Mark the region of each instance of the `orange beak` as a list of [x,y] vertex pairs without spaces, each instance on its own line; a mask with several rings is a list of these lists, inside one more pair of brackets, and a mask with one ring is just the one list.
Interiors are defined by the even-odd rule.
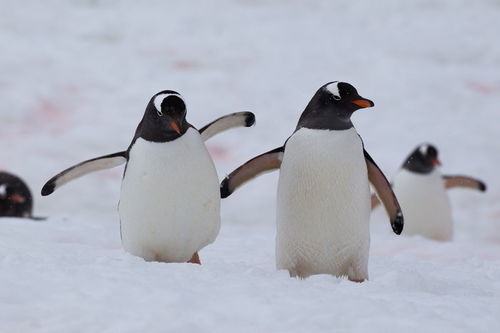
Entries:
[[9,198],[16,203],[23,203],[25,200],[26,199],[22,196],[18,194],[14,194]]
[[432,164],[435,166],[441,166],[442,164],[437,158],[433,158],[432,160]]
[[360,107],[361,108],[365,108],[374,106],[374,103],[372,101],[363,99],[357,99],[359,100],[354,100],[350,102]]
[[169,120],[169,124],[174,131],[176,131],[180,136],[181,132],[180,129],[178,125],[175,121],[171,120],[170,122]]

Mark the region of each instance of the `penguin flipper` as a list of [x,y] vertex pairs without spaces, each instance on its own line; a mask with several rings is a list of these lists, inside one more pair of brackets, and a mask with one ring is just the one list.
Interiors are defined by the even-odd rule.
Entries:
[[49,180],[43,187],[41,191],[42,196],[46,196],[51,194],[58,188],[72,180],[93,172],[111,168],[121,165],[127,161],[127,151],[123,151],[88,160],[75,165],[61,172]]
[[383,204],[390,219],[391,225],[394,232],[399,235],[403,231],[404,219],[400,206],[396,197],[392,189],[391,185],[377,165],[365,149],[364,151],[365,161],[366,161],[368,172],[368,177],[376,192],[379,199]]
[[445,188],[449,189],[450,188],[459,187],[475,189],[480,191],[485,192],[487,188],[485,183],[480,180],[468,176],[458,175],[443,175],[442,177],[445,183]]
[[284,147],[279,147],[258,156],[248,161],[239,167],[227,176],[225,177],[220,186],[221,198],[225,198],[232,194],[236,188],[240,187],[243,184],[253,178],[263,173],[271,171],[280,168],[283,156]]
[[251,112],[245,111],[243,112],[238,112],[229,114],[221,117],[204,126],[199,131],[202,137],[203,141],[205,141],[218,134],[229,129],[237,127],[248,127],[252,126],[255,122],[255,115]]

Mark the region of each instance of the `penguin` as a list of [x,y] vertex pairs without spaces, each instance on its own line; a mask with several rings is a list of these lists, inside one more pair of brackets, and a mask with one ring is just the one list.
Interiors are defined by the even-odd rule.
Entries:
[[126,164],[122,180],[119,207],[121,240],[125,250],[133,255],[141,257],[147,261],[201,263],[198,253],[201,249],[213,242],[218,234],[220,226],[220,198],[219,181],[214,164],[203,141],[227,129],[240,126],[248,127],[254,124],[255,116],[250,112],[239,112],[222,117],[198,130],[186,120],[186,104],[180,93],[170,90],[165,90],[154,95],[148,103],[143,117],[127,150],[85,161],[63,171],[52,178],[44,185],[41,192],[43,196],[47,196],[66,183],[91,172]]
[[10,217],[31,218],[33,209],[33,201],[30,189],[22,179],[15,175],[5,172],[0,172],[0,217]]
[[291,277],[305,278],[315,274],[330,274],[338,277],[347,276],[350,281],[362,282],[368,278],[370,197],[369,182],[373,184],[389,215],[393,231],[399,235],[403,228],[404,218],[397,200],[387,179],[364,147],[363,141],[351,122],[351,116],[356,110],[374,106],[373,102],[360,96],[355,88],[349,83],[334,81],[324,85],[317,90],[300,117],[294,133],[285,141],[284,145],[253,158],[229,174],[221,183],[221,197],[226,198],[244,183],[264,172],[280,169],[277,196],[276,268],[288,271]]
[[[438,149],[433,145],[426,142],[416,147],[407,157],[400,170],[393,179],[393,188],[399,200],[406,217],[404,235],[419,235],[438,241],[451,241],[453,236],[453,225],[450,201],[446,189],[461,187],[475,189],[483,192],[487,189],[485,183],[472,177],[460,175],[442,175],[438,168],[442,165],[438,158]],[[372,195],[372,208],[378,207],[379,201]]]

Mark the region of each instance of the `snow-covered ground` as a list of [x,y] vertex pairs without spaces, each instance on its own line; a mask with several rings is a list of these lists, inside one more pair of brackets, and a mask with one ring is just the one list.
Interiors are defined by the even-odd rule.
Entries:
[[[500,89],[500,2],[492,0],[474,1],[262,1],[258,0],[169,2],[165,1],[30,1],[0,1],[0,102],[0,168],[24,177],[35,194],[35,215],[50,216],[45,223],[3,218],[0,223],[0,332],[394,332],[496,332],[500,326],[500,183],[497,170],[500,163],[499,123]],[[124,252],[120,245],[117,206],[122,167],[99,173],[75,181],[45,199],[38,194],[43,183],[55,173],[81,160],[125,149],[151,95],[163,89],[177,89],[188,102],[188,121],[199,127],[225,113],[249,109],[257,115],[257,126],[225,133],[207,142],[221,178],[250,157],[281,145],[292,131],[301,112],[318,87],[331,80],[344,80],[356,86],[362,96],[372,99],[376,107],[358,111],[352,118],[368,150],[389,177],[395,173],[410,150],[420,142],[429,141],[440,147],[443,173],[463,173],[481,178],[490,186],[486,194],[458,189],[450,192],[456,228],[454,242],[440,243],[417,237],[408,238],[394,235],[381,208],[372,215],[372,238],[369,281],[359,285],[329,276],[317,276],[304,280],[291,279],[286,272],[274,269],[274,222],[277,173],[268,174],[240,189],[222,203],[222,231],[217,241],[200,253],[203,265],[147,263]]]

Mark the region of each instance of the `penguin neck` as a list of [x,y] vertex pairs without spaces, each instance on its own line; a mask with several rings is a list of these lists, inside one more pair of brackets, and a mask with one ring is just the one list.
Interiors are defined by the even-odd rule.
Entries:
[[338,113],[336,109],[326,108],[320,108],[311,110],[307,108],[302,114],[297,125],[296,130],[303,128],[317,129],[340,130],[345,130],[349,129],[353,127],[353,125],[350,118],[351,114],[347,115],[343,115],[340,111]]

